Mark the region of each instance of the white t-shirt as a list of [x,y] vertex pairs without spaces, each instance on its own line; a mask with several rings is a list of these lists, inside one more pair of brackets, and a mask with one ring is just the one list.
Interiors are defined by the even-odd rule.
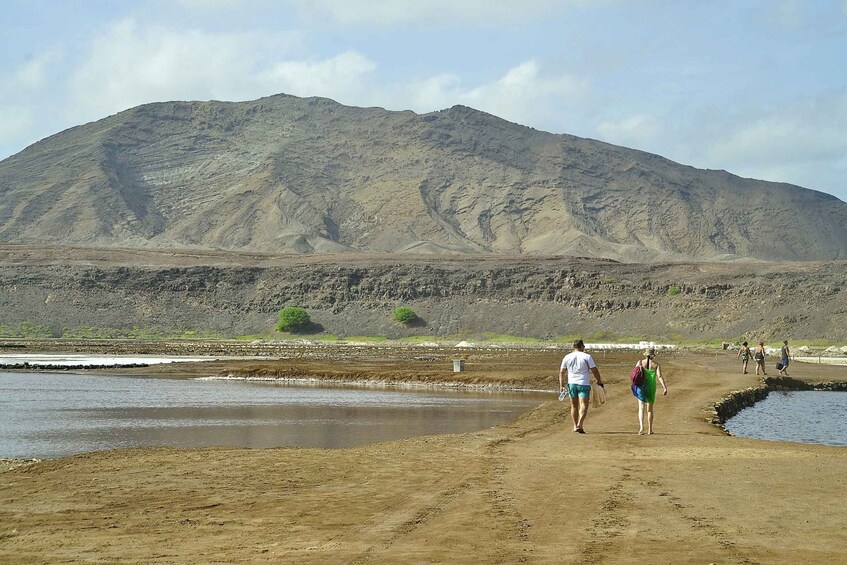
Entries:
[[565,356],[560,367],[567,370],[568,374],[568,384],[585,385],[590,385],[590,369],[597,367],[591,355],[580,351],[573,351]]

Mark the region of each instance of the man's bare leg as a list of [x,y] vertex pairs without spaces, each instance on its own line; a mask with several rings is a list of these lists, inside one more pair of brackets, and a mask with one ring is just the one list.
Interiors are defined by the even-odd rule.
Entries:
[[583,430],[583,424],[586,418],[589,406],[589,398],[579,397],[579,417],[577,423],[577,430]]
[[573,423],[573,431],[576,432],[579,428],[579,411],[580,413],[579,404],[579,398],[570,398],[571,408],[571,415]]

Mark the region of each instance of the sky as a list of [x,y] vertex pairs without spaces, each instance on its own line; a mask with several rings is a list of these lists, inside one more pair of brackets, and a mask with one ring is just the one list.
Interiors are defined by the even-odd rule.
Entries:
[[249,100],[280,93],[331,98],[343,104],[425,113],[462,104],[544,131],[581,136],[651,152],[697,168],[722,169],[741,176],[790,183],[847,198],[847,0],[75,0],[0,0],[0,160],[49,135],[144,103],[173,100]]

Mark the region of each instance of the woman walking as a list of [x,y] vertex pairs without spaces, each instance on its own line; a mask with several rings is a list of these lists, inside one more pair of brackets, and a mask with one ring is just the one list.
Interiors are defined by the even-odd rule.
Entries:
[[759,375],[759,370],[761,369],[763,375],[767,375],[765,368],[765,356],[766,358],[765,350],[763,342],[760,341],[757,346],[754,355],[754,359],[756,363],[756,375]]
[[780,363],[781,367],[779,370],[779,374],[783,376],[789,376],[787,372],[787,368],[789,364],[790,360],[790,351],[787,340],[784,340],[780,351],[781,355],[781,361]]
[[748,374],[748,365],[749,361],[752,356],[752,353],[748,345],[748,341],[744,341],[738,353],[738,358],[742,359],[743,369],[742,374]]
[[647,435],[653,434],[654,406],[656,393],[657,379],[663,389],[663,395],[667,395],[668,391],[666,384],[662,376],[660,365],[653,361],[656,354],[656,350],[651,348],[644,352],[645,358],[638,361],[642,368],[644,379],[641,385],[632,384],[632,391],[638,402],[639,435],[644,435],[645,421],[646,419]]

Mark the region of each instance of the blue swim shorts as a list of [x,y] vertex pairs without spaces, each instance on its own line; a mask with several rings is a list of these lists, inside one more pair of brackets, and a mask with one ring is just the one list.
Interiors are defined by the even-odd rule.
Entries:
[[787,367],[789,364],[789,359],[787,358],[782,358],[781,361],[783,367]]
[[590,398],[591,387],[590,385],[586,385],[568,384],[568,394],[572,399],[577,398]]

